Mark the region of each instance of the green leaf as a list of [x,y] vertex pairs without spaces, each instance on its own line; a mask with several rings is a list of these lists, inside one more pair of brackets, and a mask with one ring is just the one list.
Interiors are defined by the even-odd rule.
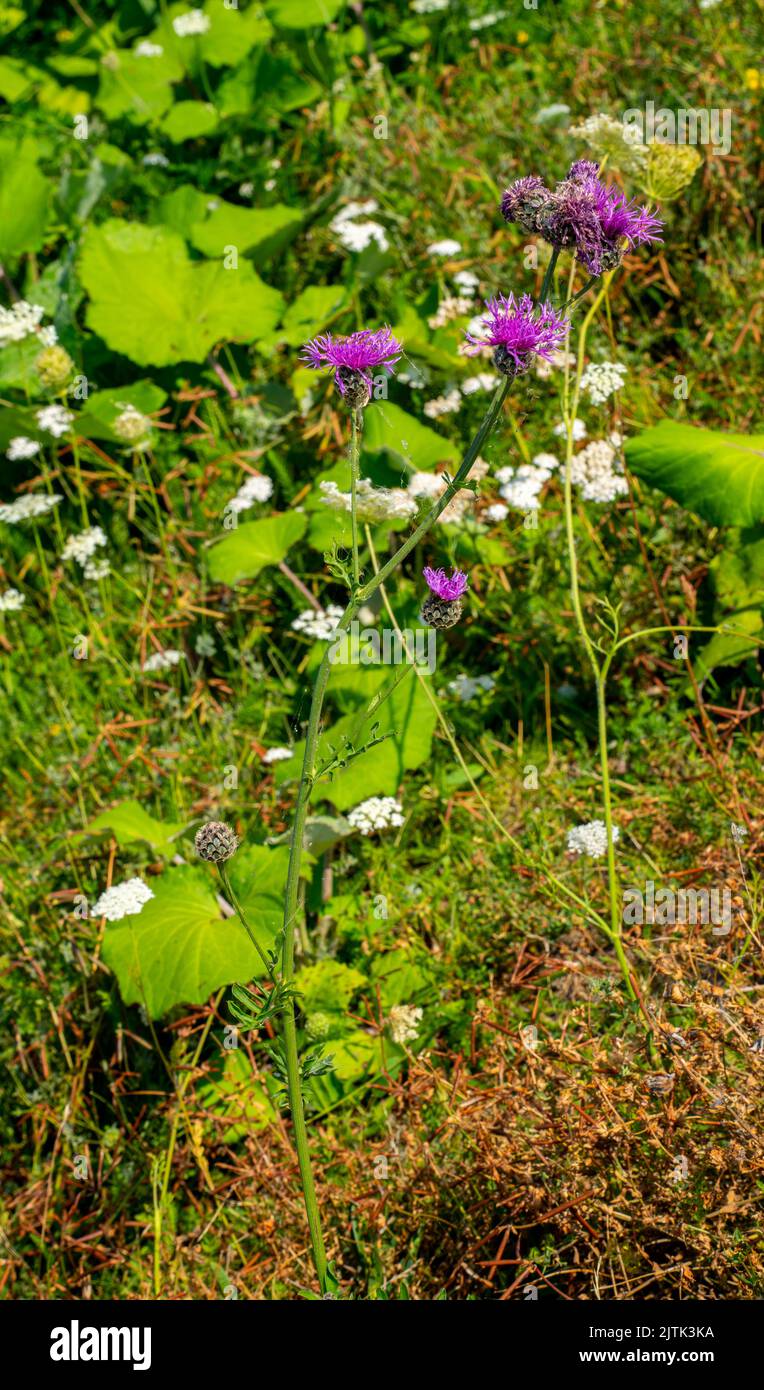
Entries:
[[[730,615],[721,621],[735,631],[729,633],[722,630],[713,635],[698,654],[696,665],[697,674],[703,679],[715,668],[721,666],[737,666],[749,656],[754,656],[761,648],[761,643],[764,636],[764,616],[760,610],[749,609]],[[748,641],[739,633],[748,633],[759,638],[758,642]]]
[[216,129],[218,122],[218,115],[212,103],[190,100],[176,102],[165,117],[161,124],[161,129],[173,143],[177,143],[206,136]]
[[301,969],[297,976],[297,987],[302,997],[302,1006],[306,1014],[317,1012],[346,1013],[353,995],[368,983],[365,976],[355,969],[334,960],[327,959]]
[[[378,736],[392,732],[394,736],[371,748],[335,774],[332,780],[324,779],[317,784],[314,794],[315,799],[329,801],[339,810],[345,810],[374,795],[395,795],[407,771],[418,767],[429,758],[436,716],[414,673],[402,681],[358,732],[359,716],[357,712],[342,716],[319,740],[317,760],[319,766],[329,762],[332,755],[330,744],[340,750],[343,734],[352,737],[357,748],[369,738],[373,724],[378,726]],[[296,744],[294,759],[277,765],[276,780],[279,784],[291,779],[288,769],[301,767],[305,743]]]
[[749,526],[764,521],[764,435],[752,436],[721,433],[674,422],[663,421],[658,425],[627,441],[625,447],[628,465],[637,476],[666,494],[713,525]]
[[152,58],[136,57],[132,52],[120,51],[113,53],[110,66],[101,65],[99,87],[96,103],[98,107],[109,120],[127,119],[134,125],[143,125],[161,118],[170,107],[173,99],[172,80],[179,75],[173,64],[167,62],[163,56]]
[[321,330],[327,322],[342,306],[346,297],[344,286],[308,286],[289,307],[284,316],[282,324],[273,337],[294,346],[301,345]]
[[187,14],[191,6],[184,0],[168,7],[162,22],[151,34],[152,41],[159,43],[178,69],[177,75],[198,69],[200,59],[210,67],[223,67],[240,63],[255,46],[265,44],[274,31],[259,4],[253,3],[229,8],[217,0],[206,0],[203,9],[209,23],[204,34],[178,36],[172,26],[172,21],[180,15]]
[[51,201],[51,187],[38,166],[38,147],[35,141],[25,137],[20,139],[9,137],[0,140],[0,259],[14,259],[22,253],[39,250],[43,245]]
[[178,850],[172,842],[190,826],[191,822],[164,822],[156,820],[136,801],[131,800],[122,803],[96,817],[85,829],[72,838],[76,842],[89,835],[108,832],[114,835],[119,845],[123,846],[143,840],[164,856],[170,856]]
[[192,228],[190,239],[195,248],[210,257],[222,257],[227,247],[234,246],[241,255],[248,254],[257,264],[261,264],[283,247],[296,233],[302,223],[302,213],[298,210],[279,204],[263,209],[252,209],[221,201],[204,221]]
[[433,431],[390,401],[379,401],[372,404],[364,414],[364,430],[362,438],[362,453],[369,454],[387,451],[409,464],[412,469],[418,471],[430,471],[440,462],[455,462],[461,455],[456,444]]
[[275,936],[282,926],[284,906],[284,897],[289,859],[289,848],[285,847],[272,849],[265,846],[245,844],[230,862],[229,871],[233,886],[247,919],[252,923],[262,926],[267,936]]
[[142,365],[164,366],[185,361],[202,362],[215,343],[233,338],[249,342],[272,331],[284,305],[280,294],[262,282],[246,261],[236,270],[225,270],[221,263],[192,264],[182,239],[169,229],[112,219],[85,232],[80,260],[80,277],[91,298],[86,321],[112,348]]
[[268,17],[277,27],[287,29],[303,29],[328,25],[334,20],[344,5],[345,0],[267,0],[265,7]]
[[156,201],[151,209],[151,222],[161,223],[188,239],[194,225],[204,218],[209,200],[208,196],[190,185],[184,183]]
[[[233,983],[244,983],[264,972],[259,956],[237,918],[222,919],[212,880],[195,868],[186,866],[168,870],[154,886],[154,898],[145,904],[140,913],[107,925],[103,946],[103,960],[115,972],[124,1002],[143,1004],[151,1018],[158,1018],[178,1004],[202,1004],[219,987]],[[270,944],[268,931],[262,931],[264,945]]]
[[[734,548],[726,549],[711,562],[710,571],[717,598],[714,621],[736,632],[722,631],[712,636],[697,657],[698,670],[703,678],[715,667],[737,665],[760,649],[764,625],[764,536],[754,532],[732,533]],[[759,637],[759,642],[749,642],[740,633]]]
[[209,553],[209,570],[211,578],[216,582],[233,585],[242,580],[256,577],[264,567],[276,564],[283,560],[291,546],[304,535],[307,524],[307,518],[300,512],[288,512],[259,520],[238,525],[228,536],[212,547]]

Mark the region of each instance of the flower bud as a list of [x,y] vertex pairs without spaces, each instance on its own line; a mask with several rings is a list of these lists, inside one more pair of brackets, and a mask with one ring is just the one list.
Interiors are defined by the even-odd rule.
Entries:
[[54,390],[59,389],[66,385],[74,373],[74,363],[68,352],[61,345],[55,345],[44,348],[35,359],[35,367],[44,388]]
[[236,833],[228,824],[220,822],[209,822],[199,829],[195,838],[195,848],[200,857],[207,861],[215,863],[222,863],[232,857],[237,850],[239,842]]

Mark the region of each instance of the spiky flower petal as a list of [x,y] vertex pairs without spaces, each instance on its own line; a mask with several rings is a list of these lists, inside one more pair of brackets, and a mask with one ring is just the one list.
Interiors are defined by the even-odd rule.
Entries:
[[436,596],[448,602],[453,602],[464,594],[468,586],[467,576],[459,570],[454,570],[451,576],[447,576],[442,568],[434,569],[430,567],[424,567],[422,573],[429,588]]
[[302,351],[303,360],[314,370],[333,366],[335,384],[352,409],[365,405],[370,398],[373,383],[372,368],[382,368],[389,376],[402,351],[402,346],[393,336],[390,327],[375,330],[363,329],[343,338],[336,338],[330,333],[321,334],[306,344]]
[[494,365],[504,375],[515,376],[525,371],[534,355],[549,360],[550,354],[562,343],[569,328],[569,320],[547,303],[537,308],[529,295],[523,295],[518,302],[511,293],[508,297],[501,295],[486,302],[487,311],[482,320],[484,336],[479,338],[467,332],[466,337],[470,345],[465,350],[468,355],[473,355],[488,345],[494,348]]

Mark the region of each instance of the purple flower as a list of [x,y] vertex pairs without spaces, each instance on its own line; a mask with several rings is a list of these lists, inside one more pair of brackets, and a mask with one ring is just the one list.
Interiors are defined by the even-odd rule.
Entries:
[[506,189],[501,200],[501,212],[506,222],[515,222],[531,231],[540,231],[542,222],[552,196],[540,177],[532,175],[517,180]]
[[603,186],[600,182],[594,191],[604,239],[609,242],[616,242],[624,237],[630,245],[662,240],[659,234],[663,225],[662,220],[651,212],[646,206],[638,207],[635,200],[630,201],[613,186]]
[[486,346],[494,347],[494,363],[498,370],[509,376],[515,376],[527,369],[534,354],[549,360],[551,352],[561,344],[569,328],[569,320],[547,303],[536,309],[530,296],[524,294],[518,303],[511,293],[508,297],[501,295],[486,302],[487,311],[482,321],[486,336],[480,340],[468,332],[466,336],[471,346],[466,349],[467,355],[473,355]]
[[567,175],[568,179],[578,180],[597,179],[599,174],[599,165],[595,162],[584,160],[574,161]]
[[569,178],[558,185],[552,198],[542,230],[544,237],[559,249],[574,247],[579,257],[592,274],[600,274],[602,267],[602,229],[591,178]]
[[307,365],[316,370],[329,366],[334,367],[334,380],[341,394],[348,395],[348,403],[352,405],[365,405],[370,397],[372,385],[372,369],[380,367],[390,375],[393,370],[393,365],[401,356],[402,346],[393,336],[390,327],[375,330],[363,329],[343,338],[335,337],[330,333],[320,335],[305,345],[301,353]]
[[597,166],[590,161],[580,160],[572,165],[565,180],[558,185],[553,196],[551,207],[542,229],[545,236],[557,247],[575,246],[579,258],[592,275],[599,275],[604,270],[616,268],[622,258],[622,244],[625,240],[629,246],[659,239],[662,221],[646,207],[638,207],[635,200],[629,201],[617,187],[605,184],[599,177]]
[[434,569],[425,566],[422,572],[425,580],[431,591],[438,597],[446,602],[453,602],[461,597],[468,587],[467,575],[455,569],[449,579],[442,568]]

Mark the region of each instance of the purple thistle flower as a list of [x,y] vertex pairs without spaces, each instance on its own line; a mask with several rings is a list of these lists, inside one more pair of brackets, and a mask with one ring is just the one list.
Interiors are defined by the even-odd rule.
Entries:
[[334,367],[334,379],[338,389],[352,409],[367,404],[371,394],[372,384],[372,369],[380,367],[390,375],[402,351],[402,345],[393,337],[391,329],[387,326],[376,331],[367,329],[361,330],[342,338],[326,333],[318,336],[305,345],[302,351],[303,360],[313,369],[319,370],[327,366]]
[[533,175],[518,179],[506,189],[502,197],[501,208],[502,215],[507,222],[515,222],[531,231],[540,231],[544,215],[552,198],[551,194],[540,177]]
[[634,200],[629,201],[617,187],[605,184],[599,177],[597,165],[590,161],[580,160],[571,165],[567,179],[558,184],[553,197],[551,210],[542,229],[545,236],[557,247],[575,246],[578,257],[593,276],[620,265],[623,240],[630,245],[657,240],[663,222],[646,207],[639,208]]
[[604,186],[599,180],[595,188],[595,200],[604,238],[609,242],[616,242],[624,237],[630,245],[662,240],[659,234],[663,226],[662,219],[651,212],[646,206],[638,207],[635,200],[628,201],[626,196],[613,186]]
[[573,163],[570,168],[567,177],[569,179],[578,180],[597,179],[599,174],[599,165],[595,162],[584,160],[578,160]]
[[422,573],[429,588],[436,596],[446,602],[453,602],[459,599],[465,592],[468,586],[467,576],[459,570],[454,570],[450,578],[445,573],[442,568],[434,569],[430,567],[424,567]]
[[513,377],[527,369],[534,354],[548,360],[552,351],[558,347],[564,339],[569,327],[569,321],[549,304],[545,304],[536,309],[530,296],[522,295],[519,304],[512,293],[507,297],[501,295],[486,302],[487,311],[482,320],[486,336],[480,339],[467,332],[466,337],[471,346],[466,349],[467,355],[473,355],[486,346],[494,347],[494,364],[503,374]]
[[600,274],[602,267],[602,231],[591,177],[575,177],[564,180],[557,186],[542,230],[545,237],[558,249],[574,247],[579,257],[592,274]]

